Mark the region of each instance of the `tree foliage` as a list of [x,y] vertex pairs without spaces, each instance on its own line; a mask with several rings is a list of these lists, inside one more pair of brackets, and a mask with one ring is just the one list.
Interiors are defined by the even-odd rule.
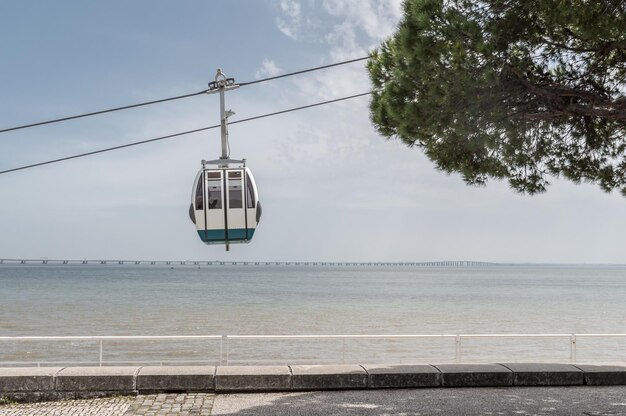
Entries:
[[407,145],[421,147],[438,168],[447,172],[459,172],[468,184],[484,184],[488,178],[506,178],[516,191],[532,194],[545,191],[550,176],[563,176],[577,183],[584,181],[598,184],[605,191],[619,190],[626,197],[626,0],[405,0],[404,15],[396,33],[371,54],[368,66],[374,90],[371,106],[371,118],[379,132],[386,137],[398,137]]

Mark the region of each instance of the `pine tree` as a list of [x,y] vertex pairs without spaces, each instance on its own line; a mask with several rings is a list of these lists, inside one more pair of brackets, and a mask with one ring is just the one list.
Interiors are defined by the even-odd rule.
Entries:
[[446,172],[459,172],[467,183],[482,185],[490,178],[505,178],[516,191],[532,194],[545,191],[551,177],[561,176],[576,182],[596,183],[607,192],[617,189],[626,197],[626,0],[405,0],[404,15],[396,33],[371,54],[368,66],[374,90],[371,106],[371,118],[378,131],[387,138],[398,137],[409,146],[420,146],[438,168]]

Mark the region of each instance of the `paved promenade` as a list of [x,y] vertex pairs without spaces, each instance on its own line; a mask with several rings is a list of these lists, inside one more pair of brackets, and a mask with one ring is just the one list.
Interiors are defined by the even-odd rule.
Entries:
[[83,400],[17,404],[0,405],[0,416],[6,416],[73,416],[91,415],[106,416],[120,416],[125,414],[135,399],[131,397],[123,397],[119,398],[114,398]]
[[137,415],[146,416],[187,415],[244,416],[248,415],[297,416],[332,415],[336,416],[447,415],[534,415],[567,416],[576,415],[589,416],[626,415],[626,386],[614,386],[596,387],[577,386],[573,387],[538,387],[472,388],[379,390],[241,394],[163,394],[132,397],[52,402],[33,404],[16,404],[0,406],[0,416],[126,416]]
[[165,416],[169,415],[188,416],[210,416],[215,395],[203,393],[193,393],[191,394],[164,394],[142,395],[135,397],[130,396],[84,400],[68,400],[38,403],[0,405],[0,416],[143,416]]

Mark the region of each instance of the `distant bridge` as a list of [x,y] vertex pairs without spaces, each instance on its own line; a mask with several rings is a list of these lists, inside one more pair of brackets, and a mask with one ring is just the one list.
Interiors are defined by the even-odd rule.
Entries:
[[269,262],[251,261],[229,261],[217,260],[209,261],[205,260],[201,261],[195,260],[142,260],[88,259],[77,260],[75,259],[43,259],[0,259],[0,264],[59,264],[63,265],[76,264],[98,264],[102,265],[111,264],[123,265],[127,264],[138,265],[167,265],[172,266],[176,265],[193,266],[317,266],[340,267],[344,266],[359,267],[394,267],[398,266],[415,267],[463,267],[492,266],[498,263],[481,262],[477,261],[442,261],[420,262],[323,262],[319,261],[297,262],[292,261],[288,262],[280,261]]

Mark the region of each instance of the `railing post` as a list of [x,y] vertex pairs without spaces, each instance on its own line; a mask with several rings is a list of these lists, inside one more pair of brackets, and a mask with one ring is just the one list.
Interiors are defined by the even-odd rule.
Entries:
[[[224,347],[226,349],[226,353],[224,354],[220,354],[222,355],[222,359],[220,360],[220,364],[224,365],[228,365],[228,356],[230,353],[229,348],[230,348],[228,340],[228,335],[222,335],[222,342],[225,344]],[[221,346],[220,349],[222,348]]]
[[99,347],[99,366],[102,367],[103,357],[103,340],[100,340]]
[[342,337],[342,363],[345,363],[345,337]]
[[226,339],[226,365],[228,365],[228,361],[230,358],[230,337],[229,339],[227,334]]
[[461,335],[459,334],[457,334],[455,338],[455,358],[456,362],[460,362],[461,360]]
[[220,339],[219,346],[220,350],[219,357],[219,365],[223,365],[224,359],[224,340],[226,339],[226,335],[222,335]]
[[576,336],[575,334],[571,334],[570,339],[570,361],[572,362],[576,362]]

